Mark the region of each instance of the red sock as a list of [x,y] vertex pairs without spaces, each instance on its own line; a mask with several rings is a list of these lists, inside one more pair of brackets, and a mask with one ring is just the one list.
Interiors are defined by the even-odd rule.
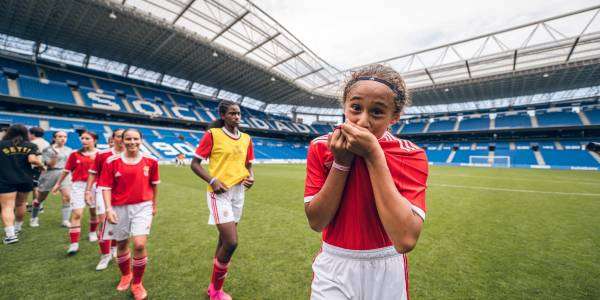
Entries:
[[78,243],[80,236],[80,230],[81,232],[80,226],[76,226],[78,227],[71,227],[69,230],[70,239],[71,243]]
[[215,290],[221,290],[226,276],[227,276],[227,274],[229,263],[224,264],[224,263],[219,262],[217,258],[214,258],[213,272],[212,274],[211,281]]
[[123,276],[128,275],[131,273],[131,257],[129,252],[125,253],[127,254],[118,255],[117,260],[121,273]]
[[116,247],[117,245],[117,244],[116,240],[112,240],[110,241],[111,243],[110,242],[111,247]]
[[144,274],[147,262],[147,256],[143,256],[145,257],[138,258],[134,257],[133,262],[133,279],[132,283],[134,284],[138,284],[142,282],[142,278]]
[[98,227],[99,222],[96,220],[90,220],[90,225],[89,232],[96,232],[96,231]]
[[110,254],[110,240],[102,240],[97,244],[99,244],[100,252],[101,254],[105,255]]

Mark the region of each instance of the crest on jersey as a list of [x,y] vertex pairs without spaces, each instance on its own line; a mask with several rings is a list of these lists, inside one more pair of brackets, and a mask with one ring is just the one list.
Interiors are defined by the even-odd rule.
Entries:
[[143,170],[144,174],[144,176],[148,177],[149,175],[149,171],[150,167],[148,166],[144,166]]

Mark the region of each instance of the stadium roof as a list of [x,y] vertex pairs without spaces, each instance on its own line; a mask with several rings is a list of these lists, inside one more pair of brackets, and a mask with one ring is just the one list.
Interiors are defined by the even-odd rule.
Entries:
[[600,5],[588,8],[451,43],[383,60],[376,62],[390,65],[401,72],[413,94],[413,108],[409,111],[415,113],[457,110],[450,107],[461,107],[463,103],[483,101],[538,94],[600,85]]
[[[341,71],[324,61],[276,21],[250,1],[218,0],[10,0],[0,2],[0,34],[0,48],[13,50],[21,48],[22,52],[168,85],[239,101],[263,108],[268,104],[286,111],[296,106],[297,112],[338,114],[339,105],[336,100],[340,83],[346,73],[360,67]],[[479,103],[487,103],[483,107],[512,105],[517,97],[600,86],[600,5],[558,16],[379,61],[400,71],[413,92],[413,105],[406,113],[430,113],[471,109]],[[526,99],[545,99],[533,96]]]
[[227,0],[86,0],[10,0],[0,2],[0,32],[23,39],[58,47],[83,54],[84,65],[88,64],[87,57],[92,56],[118,62],[134,68],[140,76],[162,82],[164,75],[213,87],[253,98],[267,103],[329,107],[339,107],[334,96],[320,91],[319,87],[328,84],[338,70],[321,59],[266,13],[250,2]]

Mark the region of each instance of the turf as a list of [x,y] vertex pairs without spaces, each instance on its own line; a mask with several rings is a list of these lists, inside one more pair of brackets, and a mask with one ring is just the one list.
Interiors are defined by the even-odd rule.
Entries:
[[[531,299],[599,299],[600,295],[600,172],[542,170],[433,167],[429,181],[428,214],[420,240],[415,250],[409,254],[410,268],[410,288],[413,299]],[[256,169],[256,186],[248,192],[243,218],[239,228],[239,243],[225,287],[236,299],[307,299],[312,275],[310,266],[313,256],[319,250],[320,236],[309,229],[304,215],[302,202],[304,165],[258,165]],[[209,280],[216,238],[216,229],[206,224],[208,213],[205,197],[205,185],[195,178],[189,169],[162,166],[159,211],[155,219],[149,241],[149,263],[144,281],[152,299],[202,299]],[[0,245],[0,299],[127,299],[130,295],[117,293],[114,289],[118,280],[118,268],[113,264],[104,272],[93,271],[98,258],[97,246],[84,240],[80,253],[73,257],[66,257],[65,253],[68,241],[66,229],[59,227],[59,200],[54,196],[47,201],[40,228],[25,227],[20,243],[8,246]]]

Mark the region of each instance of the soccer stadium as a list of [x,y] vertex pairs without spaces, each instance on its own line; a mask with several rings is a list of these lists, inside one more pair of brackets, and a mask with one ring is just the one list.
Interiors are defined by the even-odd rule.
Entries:
[[[222,100],[234,101],[241,109],[240,129],[251,136],[255,160],[254,171],[256,183],[246,193],[243,221],[239,224],[239,242],[224,288],[236,299],[305,299],[310,297],[313,259],[320,249],[321,236],[309,227],[302,202],[308,149],[313,139],[331,132],[344,121],[340,91],[348,74],[374,62],[392,67],[402,75],[413,102],[389,131],[398,138],[411,141],[425,151],[428,161],[427,216],[416,248],[406,256],[410,262],[410,296],[415,299],[600,299],[600,143],[600,6],[590,7],[432,47],[342,70],[324,60],[267,12],[249,1],[203,0],[179,1],[131,0],[0,0],[0,129],[16,124],[45,129],[44,139],[50,141],[55,131],[67,132],[67,147],[81,149],[80,134],[87,130],[98,134],[97,149],[109,149],[109,138],[117,128],[135,128],[142,134],[141,151],[157,158],[160,165],[159,203],[148,244],[149,261],[144,283],[151,299],[205,299],[217,237],[215,228],[207,225],[206,182],[195,176],[189,166],[210,124],[221,117],[218,107]],[[48,196],[38,229],[23,225],[19,244],[0,246],[0,299],[131,298],[115,290],[119,268],[114,262],[104,272],[93,271],[98,257],[96,244],[82,241],[79,255],[66,257],[67,229],[60,226],[60,196]],[[186,167],[180,169],[173,164],[183,154]],[[563,24],[570,24],[570,30],[561,30]],[[88,230],[85,215],[82,230]]]

